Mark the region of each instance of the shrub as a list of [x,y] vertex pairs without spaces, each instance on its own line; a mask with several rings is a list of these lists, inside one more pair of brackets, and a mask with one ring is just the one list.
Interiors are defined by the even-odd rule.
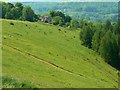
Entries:
[[24,82],[26,81],[23,82],[12,78],[13,77],[8,77],[4,76],[2,78],[2,85],[3,83],[2,87],[5,88],[30,88],[35,87],[35,86],[28,82]]
[[14,25],[14,23],[12,22],[10,22],[10,25]]

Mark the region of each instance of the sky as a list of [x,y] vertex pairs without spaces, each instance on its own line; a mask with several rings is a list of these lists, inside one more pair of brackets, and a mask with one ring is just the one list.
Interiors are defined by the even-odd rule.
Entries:
[[10,2],[116,2],[120,1],[120,0],[3,0],[1,1]]

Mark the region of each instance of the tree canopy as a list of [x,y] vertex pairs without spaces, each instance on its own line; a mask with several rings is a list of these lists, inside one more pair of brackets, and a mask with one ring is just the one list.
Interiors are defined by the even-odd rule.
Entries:
[[34,12],[31,8],[30,6],[23,6],[22,3],[17,2],[16,4],[2,2],[2,18],[11,19],[18,20],[16,19],[21,20],[34,21],[35,21],[36,17],[37,18],[35,13]]

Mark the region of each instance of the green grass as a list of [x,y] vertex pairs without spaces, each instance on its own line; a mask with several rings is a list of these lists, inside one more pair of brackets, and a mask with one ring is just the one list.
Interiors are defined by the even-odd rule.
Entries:
[[[116,70],[109,65],[105,63],[103,59],[93,51],[81,45],[81,41],[79,39],[79,32],[78,30],[72,31],[66,28],[63,28],[58,26],[48,25],[50,24],[28,22],[9,20],[2,20],[3,24],[3,55],[3,76],[8,76],[21,81],[22,82],[26,81],[26,82],[30,83],[36,87],[43,88],[65,88],[63,87],[72,88],[81,88],[79,87],[85,88],[83,87],[90,88],[111,88],[118,87],[118,80],[116,72]],[[45,61],[50,63],[59,68],[54,67],[45,63],[39,61],[35,58],[33,58],[29,55],[31,55]],[[58,28],[62,29],[60,30],[62,31],[58,31]],[[14,25],[9,24],[12,22]]]
[[2,78],[2,82],[3,86],[1,87],[6,88],[18,88],[16,87],[23,88],[33,88],[36,87],[31,84],[27,82],[21,82],[20,80],[16,80],[11,77],[5,76],[3,77]]

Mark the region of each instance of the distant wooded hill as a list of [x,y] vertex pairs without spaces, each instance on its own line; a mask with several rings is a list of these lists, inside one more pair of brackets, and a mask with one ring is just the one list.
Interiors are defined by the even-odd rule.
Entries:
[[116,22],[118,18],[117,19],[118,11],[118,3],[116,2],[61,2],[63,3],[57,2],[36,2],[32,3],[34,2],[28,2],[30,3],[26,2],[28,3],[24,3],[22,4],[31,6],[34,11],[38,14],[46,14],[49,12],[47,11],[54,10],[60,10],[66,14],[67,14],[73,17],[73,18],[77,18],[79,19],[83,18],[94,22],[103,22],[107,20],[108,19],[112,21],[112,22]]

